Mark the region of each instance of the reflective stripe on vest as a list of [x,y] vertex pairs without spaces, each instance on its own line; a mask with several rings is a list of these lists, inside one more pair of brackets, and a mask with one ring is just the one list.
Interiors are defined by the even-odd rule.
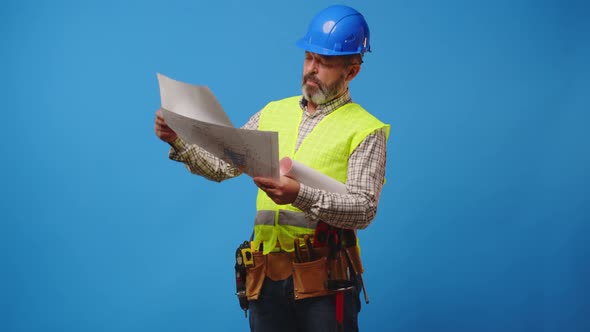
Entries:
[[[315,169],[343,183],[346,182],[349,157],[360,143],[370,134],[384,127],[389,134],[389,126],[383,123],[367,112],[359,104],[349,103],[335,110],[322,119],[303,141],[297,151],[295,151],[299,127],[303,112],[299,105],[300,97],[292,97],[270,103],[261,111],[258,130],[275,131],[279,132],[279,158],[289,157]],[[270,252],[279,244],[281,249],[287,251],[293,251],[293,239],[297,237],[302,238],[305,234],[313,236],[317,222],[307,219],[303,212],[291,205],[277,205],[260,189],[257,198],[257,213],[254,230],[253,246],[257,248],[263,242],[264,255]]]
[[[294,211],[284,210],[279,209],[278,214],[279,214],[278,219],[282,222],[279,224],[284,225],[293,226],[315,230],[318,222],[313,222],[307,219],[303,213]],[[261,211],[257,211],[257,213],[255,221],[255,225],[275,225],[276,211],[262,210]]]

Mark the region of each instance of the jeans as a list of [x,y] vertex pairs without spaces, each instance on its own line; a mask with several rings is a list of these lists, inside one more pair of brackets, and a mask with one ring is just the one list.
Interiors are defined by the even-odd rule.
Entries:
[[249,305],[250,315],[250,328],[252,332],[358,332],[358,313],[360,309],[360,304],[358,287],[344,293],[344,317],[343,330],[338,330],[335,307],[335,295],[296,300],[294,298],[292,277],[285,280],[275,281],[268,278],[264,280],[259,299],[251,301]]

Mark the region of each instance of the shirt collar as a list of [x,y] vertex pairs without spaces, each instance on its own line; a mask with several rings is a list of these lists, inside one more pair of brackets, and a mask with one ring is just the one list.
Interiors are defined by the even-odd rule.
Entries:
[[323,104],[317,105],[316,112],[312,114],[307,113],[307,100],[303,96],[300,101],[300,106],[302,110],[306,112],[309,116],[315,116],[319,114],[323,114],[326,115],[339,108],[347,104],[352,102],[352,101],[348,88],[345,93],[338,97],[334,99]]

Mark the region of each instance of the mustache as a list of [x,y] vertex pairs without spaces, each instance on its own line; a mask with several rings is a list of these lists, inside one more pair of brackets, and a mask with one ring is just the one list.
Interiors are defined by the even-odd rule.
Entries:
[[317,85],[320,90],[320,91],[324,91],[324,85],[314,74],[310,73],[308,74],[303,75],[303,85],[305,85],[305,82],[309,81],[313,82]]
[[322,84],[320,80],[313,74],[312,73],[308,73],[303,76],[303,83],[305,84],[306,81],[311,81],[318,85],[320,88],[322,85]]

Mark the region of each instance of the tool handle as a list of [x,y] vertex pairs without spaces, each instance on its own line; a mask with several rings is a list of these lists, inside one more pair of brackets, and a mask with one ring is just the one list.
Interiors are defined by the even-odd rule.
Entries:
[[304,241],[307,248],[308,249],[309,261],[313,261],[316,259],[312,244],[309,235],[305,234],[307,235],[304,235]]
[[294,238],[294,249],[295,261],[298,263],[303,262],[302,258],[300,245],[299,238]]

